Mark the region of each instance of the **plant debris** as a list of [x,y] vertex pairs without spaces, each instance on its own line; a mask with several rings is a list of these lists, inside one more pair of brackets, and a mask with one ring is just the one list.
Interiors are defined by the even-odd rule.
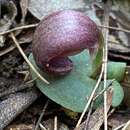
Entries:
[[[27,129],[30,130],[34,129],[41,114],[45,103],[50,98],[54,101],[50,101],[38,126],[41,129],[67,130],[72,129],[76,130],[83,129],[103,130],[104,120],[104,107],[100,104],[103,103],[103,93],[108,92],[108,113],[114,105],[117,106],[111,114],[108,114],[107,124],[106,127],[111,130],[116,128],[117,129],[122,128],[125,130],[129,129],[129,125],[130,89],[129,90],[130,82],[130,10],[129,6],[130,4],[129,0],[113,0],[112,4],[110,8],[110,13],[108,13],[109,21],[107,26],[103,25],[104,12],[106,8],[106,3],[102,0],[63,0],[62,2],[59,0],[9,0],[0,0],[0,129],[10,130],[8,129],[17,130],[15,129],[23,130]],[[39,23],[40,20],[53,12],[65,9],[72,9],[80,11],[89,16],[92,20],[96,22],[100,29],[104,28],[109,29],[108,40],[108,64],[107,73],[108,87],[107,89],[101,89],[100,86],[103,86],[103,77],[101,77],[99,84],[99,89],[92,95],[90,103],[84,116],[83,121],[79,127],[75,129],[78,119],[79,121],[82,112],[97,81],[94,79],[88,79],[90,72],[89,67],[89,57],[86,58],[88,64],[83,67],[81,63],[85,60],[85,58],[71,57],[71,58],[76,60],[78,75],[76,71],[71,75],[65,77],[59,81],[58,79],[50,78],[50,84],[51,88],[45,87],[42,81],[40,88],[45,95],[38,90],[38,80],[36,76],[32,76],[28,65],[17,48],[12,38],[12,34],[26,57],[28,57],[32,52],[32,42],[35,28]],[[66,107],[77,112],[73,114],[77,117],[73,118],[67,114],[62,106]],[[94,78],[98,79],[102,68],[100,67]],[[92,102],[96,96],[97,98],[96,102]],[[117,68],[113,63],[120,65]],[[110,88],[114,88],[112,92],[110,92]],[[104,60],[100,62],[104,65]],[[87,55],[85,51],[84,54],[80,55]],[[67,89],[62,88],[64,85]],[[79,73],[83,74],[81,77]],[[122,100],[124,94],[124,100]],[[65,99],[68,100],[66,103]],[[76,86],[76,91],[74,86]],[[89,89],[86,87],[89,86]],[[56,89],[59,88],[59,91]],[[44,76],[48,79],[48,77]],[[73,112],[71,111],[67,113]]]

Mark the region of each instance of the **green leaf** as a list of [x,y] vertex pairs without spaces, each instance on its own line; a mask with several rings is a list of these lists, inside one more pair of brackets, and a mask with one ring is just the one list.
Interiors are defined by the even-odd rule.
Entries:
[[108,62],[108,68],[107,75],[108,79],[115,79],[120,82],[121,81],[123,80],[125,72],[126,64],[127,63],[119,62]]
[[[116,107],[120,105],[122,101],[124,96],[124,92],[122,86],[120,85],[121,84],[116,81],[111,82],[113,81],[111,80],[107,80],[107,87],[106,91],[108,88],[112,88],[113,91],[112,104],[113,107]],[[98,97],[98,101],[97,99],[94,105],[94,109],[95,108],[103,104],[103,96],[102,95]],[[97,91],[98,94],[100,92],[105,89],[103,89],[104,87],[103,88],[104,83],[102,81],[101,84]]]
[[113,82],[111,87],[112,87],[114,91],[113,90],[114,94],[113,92],[112,102],[112,106],[115,107],[119,106],[122,100],[119,99],[124,99],[121,97],[124,97],[124,92],[120,84],[116,81],[115,81]]
[[[87,100],[96,84],[96,80],[91,79],[88,75],[90,75],[91,70],[91,66],[89,63],[89,54],[85,51],[81,53],[70,58],[73,60],[74,66],[73,70],[67,75],[62,77],[58,77],[50,75],[46,75],[48,74],[42,72],[42,75],[51,83],[48,85],[46,84],[42,81],[38,79],[36,80],[36,84],[37,86],[41,91],[42,92],[51,99],[62,106],[76,112],[82,112],[87,102]],[[115,104],[115,99],[118,106],[119,105],[123,98],[123,94],[121,94],[119,98],[118,95],[117,94],[123,93],[122,87],[116,84],[116,87],[119,89],[113,89],[119,92],[116,92],[113,101]],[[31,54],[29,58],[32,63],[38,70],[40,72],[34,61],[32,54]],[[100,97],[95,105],[95,107],[99,106],[101,103],[101,97]],[[32,77],[33,78],[37,77],[36,76],[31,69]],[[103,86],[101,85],[98,91],[98,92],[102,90]],[[113,88],[115,88],[115,85],[113,85]],[[116,104],[113,105],[116,106]]]

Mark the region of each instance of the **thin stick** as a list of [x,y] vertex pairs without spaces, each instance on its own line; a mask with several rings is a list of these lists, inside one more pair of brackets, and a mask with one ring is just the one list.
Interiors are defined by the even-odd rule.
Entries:
[[1,32],[0,35],[4,35],[8,33],[12,33],[11,32],[23,29],[33,28],[37,26],[38,24],[39,23],[35,24],[32,24],[18,27],[5,31]]
[[130,30],[125,29],[117,27],[110,26],[102,25],[97,25],[101,28],[112,29],[112,30],[121,31],[126,33],[130,33]]
[[116,80],[114,78],[109,84],[107,88],[103,89],[100,93],[93,98],[93,102],[94,101],[106,91],[107,91],[109,86]]
[[[104,130],[107,130],[107,93],[105,90],[104,95]],[[106,48],[105,51],[106,49],[105,53],[106,51],[105,55],[104,60],[105,61],[104,66],[104,89],[106,89],[107,85],[106,87],[107,81],[107,44],[105,48]],[[107,38],[106,37],[106,39],[107,39]]]
[[[13,45],[11,45],[11,46],[6,49],[5,49],[1,51],[0,52],[0,56],[2,56],[12,51],[17,47]],[[21,45],[22,44],[26,44],[26,42],[24,43],[18,43]]]
[[[104,36],[104,40],[105,38],[104,43],[105,43],[104,48],[104,89],[108,88],[107,87],[107,68],[108,54],[108,41],[109,33],[109,29],[105,29],[105,27],[103,31]],[[107,91],[105,91],[104,94],[104,130],[105,130],[109,129],[107,127]],[[107,1],[105,8],[106,8],[104,12],[105,17],[104,18],[104,24],[107,26],[109,26],[109,11],[111,2],[109,1]]]
[[[16,27],[12,29],[5,31],[1,32],[0,35],[4,35],[12,32],[15,31],[23,29],[33,28],[37,26],[38,24],[37,22],[36,24],[24,25],[25,26]],[[117,27],[110,26],[102,25],[98,25],[98,27],[103,28],[110,29],[118,31],[121,31],[126,33],[130,33],[130,30],[124,29]]]
[[57,124],[58,120],[57,122],[57,116],[55,116],[54,119],[54,130],[57,130],[58,127],[57,126],[58,122]]
[[114,108],[108,113],[108,117],[112,115],[112,113],[116,112],[115,111],[115,108]]
[[49,101],[48,99],[47,102],[46,102],[41,114],[36,124],[36,126],[34,130],[38,130],[39,124],[40,124],[43,117],[46,109],[48,105]]
[[[105,49],[104,56],[105,54],[104,59],[104,89],[106,89],[107,85],[106,87],[107,81],[107,50],[108,52],[107,47],[107,40],[105,40],[105,44],[106,42],[105,47]],[[105,90],[104,95],[104,130],[107,130],[107,93]],[[107,35],[105,39],[107,39],[108,34],[107,36],[108,32],[108,30],[106,34]]]
[[0,56],[2,56],[14,50],[16,47],[12,45],[13,46],[11,46],[4,50],[0,51]]
[[47,129],[40,123],[39,125],[42,130],[49,130]]
[[19,51],[23,57],[30,67],[41,80],[47,84],[49,84],[49,83],[46,79],[41,76],[41,75],[35,68],[28,59],[20,46],[18,42],[13,33],[11,33],[12,40],[13,40]]
[[104,64],[103,62],[101,72],[99,76],[98,80],[91,94],[85,107],[80,117],[76,126],[77,127],[79,127],[80,123],[81,123],[83,118],[85,114],[88,109],[88,108],[91,103],[91,101],[92,101],[96,91],[99,86],[100,83],[103,75],[104,68]]
[[40,123],[39,125],[41,129],[42,130],[49,130],[47,128]]
[[90,118],[92,111],[94,102],[92,100],[90,107],[87,117],[86,121],[85,122],[84,130],[87,130],[88,129],[88,125],[90,120]]
[[[38,24],[37,22],[36,24],[24,25],[25,26],[16,27],[12,29],[5,31],[1,32],[0,35],[4,35],[11,32],[23,29],[33,28],[37,26]],[[128,33],[130,33],[130,30],[124,29],[117,27],[110,26],[102,25],[98,25],[98,27],[103,28],[112,29],[113,30],[120,31]]]
[[33,79],[25,82],[25,84],[29,84],[33,82],[39,78],[37,77],[36,77]]
[[129,120],[122,129],[122,130],[126,130],[127,128],[130,124],[130,120]]
[[122,124],[114,129],[112,130],[119,130],[127,124],[125,123],[123,124]]

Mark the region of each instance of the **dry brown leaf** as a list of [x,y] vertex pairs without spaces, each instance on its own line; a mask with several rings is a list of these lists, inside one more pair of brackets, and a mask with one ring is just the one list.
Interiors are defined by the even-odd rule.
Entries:
[[[0,20],[0,32],[2,32],[8,30],[14,21],[15,18],[17,14],[17,9],[13,1],[9,1],[11,2],[3,2],[3,4],[1,4],[1,16],[2,18]],[[4,15],[3,11],[6,10],[6,12]]]
[[17,38],[19,43],[21,44],[24,43],[28,43],[32,42],[34,31],[33,29],[28,29],[27,31],[23,31]]
[[21,22],[24,23],[25,21],[25,19],[28,9],[29,0],[20,0],[20,4],[22,12],[22,17]]
[[[13,23],[17,14],[17,9],[13,1],[5,2],[7,1],[3,2],[5,1],[1,2],[0,0],[0,32],[3,32],[9,29]],[[6,38],[5,36],[0,36],[0,47],[3,47],[5,42]],[[4,13],[5,10],[6,13]]]
[[130,114],[126,113],[127,114],[123,113],[122,114],[120,113],[115,113],[111,115],[108,119],[108,124],[111,128],[112,126],[112,129],[114,129],[121,125],[125,123],[129,120],[130,120]]
[[85,2],[82,0],[62,0],[62,3],[61,0],[30,0],[29,3],[29,11],[37,18],[41,20],[44,17],[55,11],[57,11],[65,9],[81,9],[85,8]]

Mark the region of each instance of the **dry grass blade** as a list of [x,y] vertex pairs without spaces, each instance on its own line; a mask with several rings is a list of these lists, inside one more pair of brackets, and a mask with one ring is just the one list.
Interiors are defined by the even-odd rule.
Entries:
[[17,41],[17,40],[14,35],[15,34],[11,33],[12,40],[13,40],[16,46],[23,57],[30,67],[41,80],[47,84],[49,84],[49,83],[44,77],[43,79],[43,75],[42,77],[41,75],[35,68],[28,59],[22,49]]
[[48,102],[46,102],[41,114],[37,122],[36,126],[34,130],[38,130],[39,126],[44,115],[44,114],[49,102],[49,100],[46,101]]
[[[12,32],[15,31],[23,29],[33,28],[39,25],[38,24],[37,22],[36,24],[24,25],[25,26],[16,27],[12,29],[6,31],[0,32],[0,35],[4,35]],[[110,29],[118,31],[121,31],[126,33],[130,33],[130,30],[123,29],[118,27],[119,28],[110,26],[102,25],[98,25],[98,27],[103,28]]]
[[58,130],[57,127],[58,129],[57,124],[58,126],[57,116],[55,116],[54,119],[54,130]]
[[104,69],[104,64],[102,64],[102,67],[100,75],[96,84],[93,90],[87,103],[80,117],[76,126],[76,127],[80,127],[78,126],[80,125],[85,114],[88,109],[88,108],[90,105],[92,101],[96,91],[99,86],[100,83],[103,75]]
[[[109,31],[109,30],[105,28],[102,30],[104,37],[105,40],[104,41],[105,45],[104,43],[104,59],[103,57],[104,61],[103,59],[104,63],[104,89],[106,89],[107,85],[107,69],[108,55],[108,45]],[[104,13],[104,24],[105,26],[109,26],[109,14],[111,6],[111,1],[107,1],[107,2],[105,6]],[[104,94],[104,130],[107,130],[108,129],[107,124],[107,91],[105,91]]]
[[88,126],[90,119],[90,118],[93,108],[94,101],[92,101],[88,112],[86,121],[85,122],[84,130],[88,130]]
[[[99,130],[102,125],[104,121],[104,112],[103,114],[104,109],[102,105],[101,107],[97,108],[96,110],[92,115],[90,119],[89,125],[88,126],[88,130]],[[110,107],[112,103],[112,99],[113,91],[111,88],[108,92],[107,90],[107,113],[110,109]]]
[[130,120],[129,120],[122,129],[123,130],[129,130],[130,128]]
[[121,125],[114,129],[112,130],[119,130],[127,124],[125,123]]
[[[15,45],[11,45],[11,46],[1,51],[0,52],[0,56],[2,56],[14,50],[16,47]],[[20,45],[23,44],[28,44],[25,42],[21,43],[19,43]]]
[[[104,121],[104,106],[101,106],[97,108],[93,113],[90,118],[87,126],[87,130],[99,130],[102,125]],[[110,107],[112,103],[112,100],[113,90],[111,89],[110,88],[108,92],[107,90],[107,113],[110,109]],[[78,125],[80,126],[74,129],[75,130],[84,130],[86,123],[87,120],[85,121],[80,125]]]
[[0,32],[0,35],[4,35],[12,32],[15,31],[23,29],[26,29],[35,27],[39,24],[29,24],[31,25],[27,25],[14,28],[3,32]]
[[112,81],[111,79],[111,81],[108,86],[108,87],[104,89],[97,95],[93,98],[93,102],[94,101],[100,96],[103,95],[104,92],[112,88],[109,88],[115,80],[114,78]]
[[33,79],[26,82],[25,83],[25,84],[29,84],[33,82],[39,78],[37,77]]
[[126,33],[130,33],[130,30],[124,29],[117,27],[108,26],[104,25],[97,25],[101,28],[112,29],[112,30],[121,31]]
[[47,130],[49,129],[45,128],[41,123],[39,125],[41,130]]
[[[2,32],[0,32],[0,35],[4,35],[12,32],[15,31],[23,29],[33,28],[37,26],[38,24],[37,22],[36,24],[24,25],[25,26],[16,27],[12,29]],[[119,28],[110,26],[102,25],[98,25],[98,27],[103,28],[110,29],[118,31],[121,31],[126,33],[130,33],[130,30],[123,29],[118,27]]]
[[15,48],[15,46],[11,45],[13,46],[8,47],[8,48],[1,51],[0,52],[0,56],[2,56],[14,50]]

